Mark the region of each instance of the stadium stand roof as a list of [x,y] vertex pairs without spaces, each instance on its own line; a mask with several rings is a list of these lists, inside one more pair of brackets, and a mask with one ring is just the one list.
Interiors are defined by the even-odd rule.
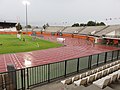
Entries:
[[6,28],[8,28],[15,27],[16,23],[12,22],[0,22],[0,27],[1,29]]

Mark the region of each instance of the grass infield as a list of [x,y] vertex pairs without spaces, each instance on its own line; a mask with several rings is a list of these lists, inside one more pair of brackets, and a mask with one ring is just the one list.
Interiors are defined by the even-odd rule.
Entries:
[[[13,53],[22,52],[26,52],[30,51],[39,50],[51,48],[54,48],[62,46],[62,44],[58,44],[57,42],[52,42],[41,39],[32,40],[34,39],[30,36],[22,35],[22,37],[21,35],[22,39],[18,39],[16,36],[17,35],[0,35],[0,54]],[[25,40],[24,42],[23,38],[25,38]]]

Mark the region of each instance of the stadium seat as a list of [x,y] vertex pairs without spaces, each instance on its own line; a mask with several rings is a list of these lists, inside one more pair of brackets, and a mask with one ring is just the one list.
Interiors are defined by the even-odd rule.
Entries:
[[109,74],[113,72],[114,68],[113,70],[113,67],[111,67],[107,69]]
[[72,82],[73,82],[80,79],[80,76],[78,75],[73,77],[72,78]]
[[87,83],[87,78],[83,78],[77,81],[74,81],[74,84],[78,86],[82,85],[86,85]]
[[110,66],[110,64],[108,64],[107,63],[106,68],[109,68]]
[[103,67],[99,67],[97,70],[97,72],[104,70],[101,68]]
[[107,76],[103,78],[93,82],[93,84],[101,88],[102,89],[107,86],[110,82],[111,78],[108,76]]
[[120,64],[118,64],[119,68],[117,69],[120,69]]
[[86,77],[86,73],[82,73],[81,75],[80,73],[80,77],[81,79],[85,77]]
[[113,62],[112,64],[113,66],[116,65],[116,62]]
[[102,74],[102,72],[98,72],[95,74],[95,78],[96,80],[101,78]]
[[120,79],[120,70],[117,71],[113,73],[118,74],[118,79]]
[[87,81],[88,83],[92,83],[95,79],[95,75],[89,75],[91,76],[87,76],[89,77]]
[[102,76],[106,76],[108,74],[108,70],[103,70],[102,72]]
[[106,65],[102,66],[103,71],[105,68],[106,70]]
[[116,64],[113,68],[114,71],[118,70],[118,68],[119,68]]
[[111,63],[110,62],[110,66],[113,66],[115,64]]
[[118,76],[118,74],[112,73],[114,74],[110,74],[111,78],[111,82],[115,82],[117,80]]
[[62,81],[61,82],[61,83],[66,84],[68,85],[72,83],[72,79],[70,78]]
[[118,64],[120,62],[116,61],[115,64]]
[[93,72],[91,73],[95,74],[97,71],[97,69],[95,69],[91,71]]
[[118,68],[119,70],[120,68],[120,64],[117,64]]
[[88,71],[87,73],[86,71],[86,76],[88,76],[92,74],[92,71]]
[[120,60],[117,62],[120,63]]

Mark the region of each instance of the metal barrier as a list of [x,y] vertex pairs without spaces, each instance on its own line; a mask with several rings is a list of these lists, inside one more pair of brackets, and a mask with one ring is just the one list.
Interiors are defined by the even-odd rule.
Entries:
[[18,70],[7,72],[0,73],[0,90],[25,90],[25,86],[26,88],[25,83],[25,69],[20,69]]
[[[83,70],[86,69],[90,69],[94,67],[96,67],[102,64],[109,63],[107,62],[112,62],[120,59],[120,50],[115,50],[117,51],[113,51],[105,52],[93,55],[77,58],[69,60],[65,60],[65,61],[58,62],[42,65],[37,66],[33,67],[25,68],[26,69],[21,69],[9,72],[0,73],[0,90],[4,90],[2,89],[9,90],[25,90],[26,88],[30,88],[41,84],[48,83],[56,79],[59,79],[61,77],[66,77],[71,74],[75,73],[79,73]],[[17,83],[13,83],[14,81],[13,77],[14,75],[12,74],[15,74],[15,82]]]
[[30,87],[35,85],[35,86],[40,84],[47,83],[48,83],[54,80],[55,79],[57,79],[61,77],[66,77],[71,74],[74,73],[81,73],[79,72],[85,69],[90,69],[94,67],[95,65],[96,67],[102,64],[109,63],[107,62],[112,62],[116,60],[120,59],[120,50],[115,50],[117,51],[113,51],[105,52],[93,55],[83,57],[79,58],[71,59],[72,60],[67,60],[59,62],[47,64],[46,65],[42,65],[34,67],[27,68],[27,88],[31,88]]

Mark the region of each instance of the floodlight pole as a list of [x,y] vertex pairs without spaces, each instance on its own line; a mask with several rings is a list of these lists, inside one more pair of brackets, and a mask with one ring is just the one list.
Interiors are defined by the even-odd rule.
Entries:
[[28,11],[27,8],[27,3],[25,4],[26,8],[26,32],[28,35],[28,22],[27,11]]
[[30,2],[26,0],[24,0],[23,3],[25,6],[25,15],[26,13],[25,17],[26,21],[25,20],[26,26],[26,28],[25,26],[27,35],[28,33],[28,5],[30,5]]

